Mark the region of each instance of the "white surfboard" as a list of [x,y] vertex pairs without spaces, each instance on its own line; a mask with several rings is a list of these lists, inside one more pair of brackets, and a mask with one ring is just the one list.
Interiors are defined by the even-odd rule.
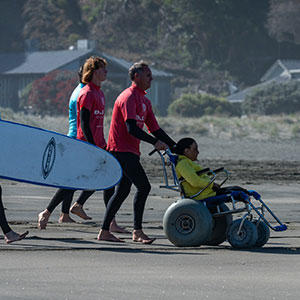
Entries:
[[13,180],[48,186],[81,190],[103,190],[112,187],[118,183],[122,175],[122,170],[118,161],[109,153],[100,148],[83,141],[74,139],[58,133],[38,128],[12,122],[0,120],[0,177]]

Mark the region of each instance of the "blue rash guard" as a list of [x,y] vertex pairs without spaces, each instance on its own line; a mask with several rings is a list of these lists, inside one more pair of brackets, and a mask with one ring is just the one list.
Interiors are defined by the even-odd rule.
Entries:
[[77,99],[79,95],[80,91],[84,85],[83,83],[79,83],[77,87],[74,90],[71,95],[69,103],[69,129],[68,136],[74,138],[76,138],[77,134]]

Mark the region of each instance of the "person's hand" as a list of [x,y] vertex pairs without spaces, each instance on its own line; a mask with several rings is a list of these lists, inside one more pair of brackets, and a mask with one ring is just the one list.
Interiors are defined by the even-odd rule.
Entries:
[[156,150],[160,151],[161,150],[166,150],[168,147],[168,145],[163,142],[159,140],[155,143],[155,144],[154,146]]

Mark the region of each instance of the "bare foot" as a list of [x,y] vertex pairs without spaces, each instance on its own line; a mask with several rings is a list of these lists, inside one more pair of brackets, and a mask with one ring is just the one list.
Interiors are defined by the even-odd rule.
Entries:
[[4,233],[4,238],[6,243],[9,244],[13,242],[21,240],[25,238],[29,232],[27,230],[25,233],[21,234],[19,234],[15,232],[12,229],[11,231],[5,234]]
[[72,219],[69,215],[70,214],[62,213],[61,214],[58,221],[60,223],[76,223],[76,221]]
[[92,218],[87,215],[84,210],[82,205],[77,203],[76,201],[71,208],[70,211],[70,212],[76,215],[85,220],[91,220]]
[[140,242],[144,244],[152,244],[155,239],[156,238],[150,238],[141,230],[134,230],[133,233],[132,240],[135,242]]
[[102,241],[119,242],[123,242],[125,241],[121,240],[112,234],[107,230],[102,230],[102,228],[99,232],[98,237],[97,235],[97,240]]
[[111,223],[110,226],[110,232],[121,233],[130,233],[129,231],[124,228],[119,226],[116,222],[115,218],[114,218]]
[[50,216],[51,214],[47,209],[38,214],[38,228],[41,230],[46,229],[47,224]]

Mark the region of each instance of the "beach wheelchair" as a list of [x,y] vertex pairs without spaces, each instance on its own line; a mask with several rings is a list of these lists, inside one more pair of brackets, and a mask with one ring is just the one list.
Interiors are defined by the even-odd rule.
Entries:
[[[227,194],[211,197],[201,200],[193,200],[199,195],[212,183],[216,180],[221,180],[220,187],[226,182],[229,177],[229,172],[223,168],[212,170],[208,168],[199,171],[197,175],[204,174],[208,174],[210,178],[210,183],[196,194],[190,197],[186,196],[182,187],[183,180],[178,179],[175,171],[176,157],[169,149],[163,152],[157,151],[161,158],[163,169],[164,184],[159,187],[175,191],[180,193],[181,198],[173,203],[166,211],[163,218],[163,225],[164,231],[167,237],[175,246],[182,247],[197,247],[201,245],[217,246],[227,240],[233,248],[242,248],[261,247],[266,244],[270,236],[270,229],[276,231],[285,231],[288,227],[281,222],[271,210],[263,201],[258,193],[253,190],[244,191],[238,190],[231,191]],[[267,218],[274,220],[276,224],[274,227]],[[235,214],[239,216],[235,219],[232,218]]]

